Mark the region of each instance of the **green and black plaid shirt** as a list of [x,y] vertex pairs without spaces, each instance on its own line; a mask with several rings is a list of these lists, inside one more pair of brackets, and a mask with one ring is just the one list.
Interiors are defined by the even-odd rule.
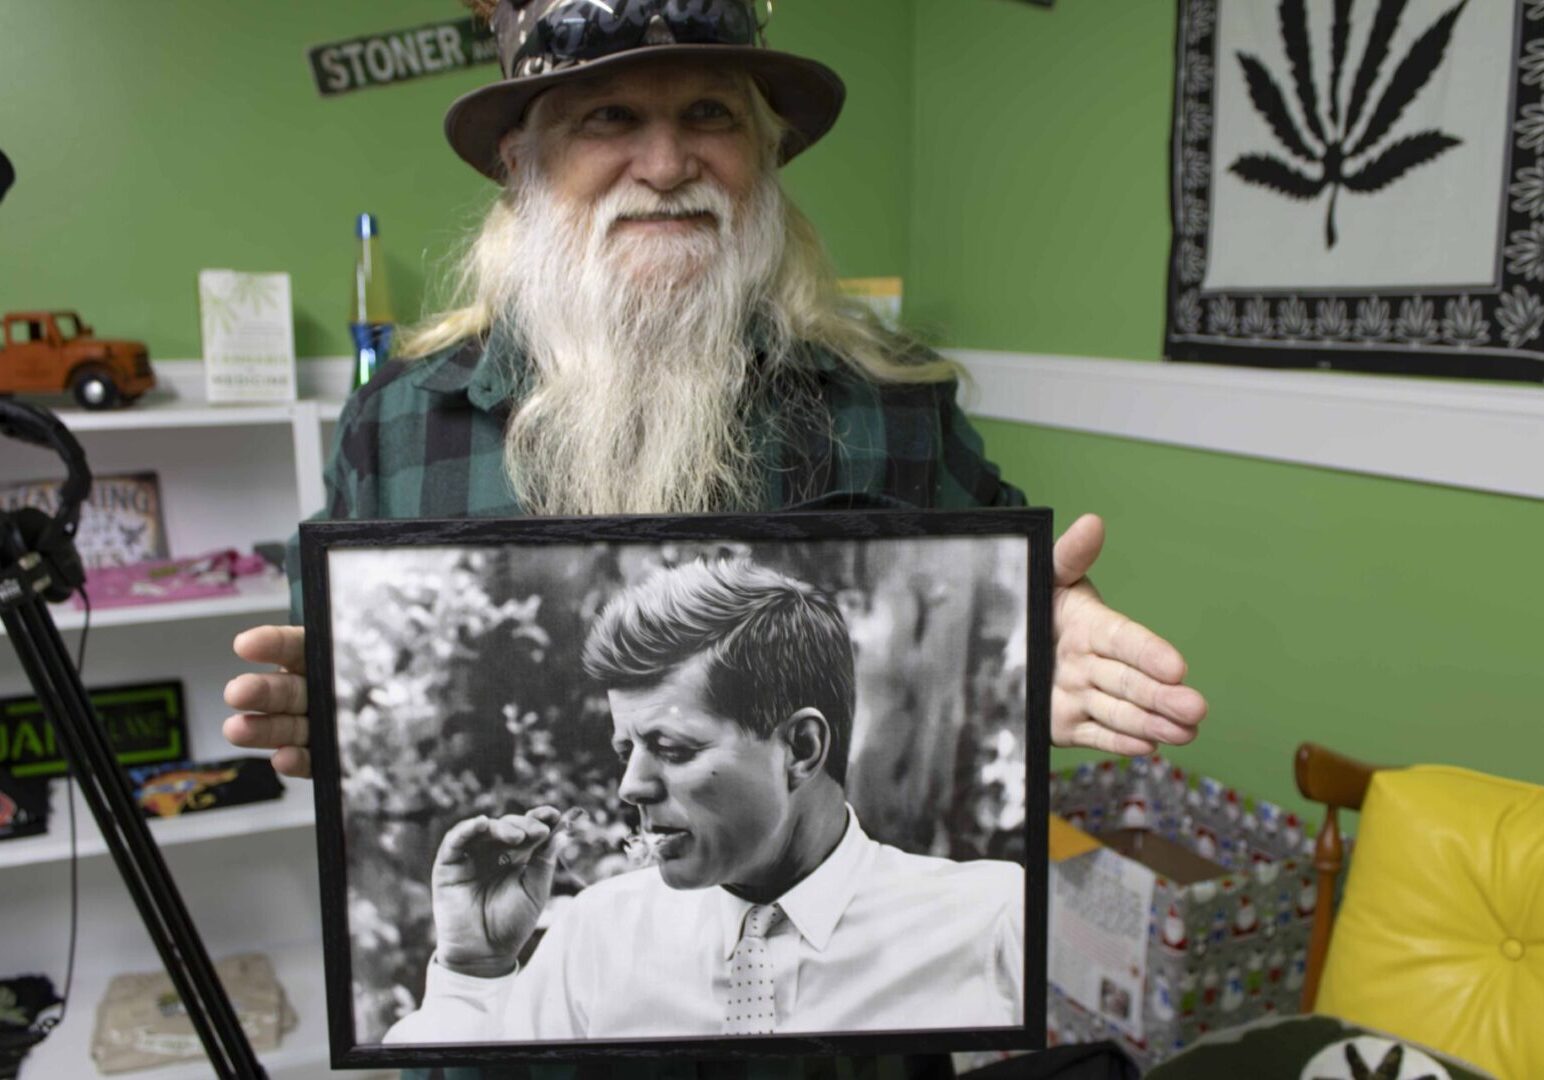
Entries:
[[[512,404],[521,394],[526,370],[520,357],[470,342],[420,360],[389,363],[344,406],[326,476],[328,504],[323,516],[335,519],[498,517],[522,514],[503,467],[503,435]],[[759,431],[779,430],[781,437],[761,439],[769,511],[799,506],[900,505],[922,508],[962,508],[1024,505],[1025,498],[982,455],[981,439],[955,403],[956,383],[879,384],[866,380],[830,355],[816,353],[809,366],[827,416],[773,425],[769,416],[751,420]],[[946,1058],[830,1058],[707,1063],[665,1062],[582,1067],[545,1065],[494,1070],[450,1069],[404,1074],[417,1078],[559,1080],[604,1076],[636,1080],[895,1080],[951,1075]],[[298,563],[291,543],[291,574],[298,616]],[[775,409],[778,396],[774,385],[761,411]]]
[[[327,477],[330,518],[445,518],[521,514],[503,469],[503,435],[511,403],[522,391],[524,364],[470,343],[421,360],[390,363],[347,402]],[[1001,480],[997,469],[982,457],[980,438],[954,403],[956,384],[880,385],[865,380],[827,354],[815,354],[812,368],[831,423],[798,424],[762,456],[769,471],[767,511],[849,494],[881,497],[917,507],[940,508],[1022,505],[1023,495]]]
[[[521,358],[473,341],[420,360],[388,363],[345,404],[326,474],[327,508],[322,516],[332,519],[438,518],[518,516],[522,512],[503,467],[503,436],[511,405],[523,388],[525,367]],[[815,353],[810,368],[827,415],[779,425],[782,437],[762,440],[768,511],[812,503],[837,508],[849,503],[897,504],[926,509],[1024,505],[1025,499],[982,455],[981,439],[955,402],[957,383],[881,384],[868,381],[828,354]],[[290,570],[298,605],[298,562],[292,541]],[[762,416],[757,429],[772,430],[771,417]],[[776,387],[766,398],[776,407]]]

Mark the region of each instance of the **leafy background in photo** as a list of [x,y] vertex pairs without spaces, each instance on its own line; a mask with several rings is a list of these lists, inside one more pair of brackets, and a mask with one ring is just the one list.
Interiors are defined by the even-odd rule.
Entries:
[[582,679],[577,660],[589,623],[615,592],[656,568],[704,557],[749,556],[822,588],[839,601],[855,644],[858,696],[847,793],[869,834],[907,850],[965,859],[985,856],[1022,860],[1026,758],[1023,742],[1026,637],[1022,541],[930,541],[841,543],[485,548],[416,548],[335,553],[331,572],[337,714],[341,759],[356,1035],[369,1043],[417,1004],[433,942],[428,876],[439,841],[453,824],[472,815],[517,812],[542,804],[585,808],[588,818],[561,850],[554,907],[591,882],[631,869],[621,849],[636,820],[615,794],[620,770],[609,745],[610,719],[603,690]]

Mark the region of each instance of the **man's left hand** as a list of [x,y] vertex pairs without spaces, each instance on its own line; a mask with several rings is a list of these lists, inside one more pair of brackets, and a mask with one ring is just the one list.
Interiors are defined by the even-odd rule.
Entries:
[[1207,702],[1197,690],[1183,685],[1188,666],[1179,651],[1163,638],[1104,604],[1088,575],[1104,544],[1104,521],[1091,513],[1077,519],[1054,545],[1053,627],[1055,660],[1051,707],[1051,732],[1054,745],[1084,747],[1125,755],[1151,754],[1159,743],[1182,745],[1192,741],[1207,710]]

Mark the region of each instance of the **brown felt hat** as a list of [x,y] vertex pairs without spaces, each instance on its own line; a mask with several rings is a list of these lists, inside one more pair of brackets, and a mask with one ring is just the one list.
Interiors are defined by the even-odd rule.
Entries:
[[[531,103],[539,94],[560,83],[649,61],[678,61],[739,67],[755,79],[772,107],[790,126],[781,146],[780,162],[785,163],[824,136],[834,124],[845,100],[845,86],[836,72],[818,62],[755,44],[677,43],[664,17],[655,14],[640,44],[588,60],[559,60],[538,51],[537,23],[560,8],[574,8],[595,0],[500,0],[489,19],[498,47],[502,80],[458,97],[445,116],[445,133],[454,151],[477,170],[497,181],[504,177],[498,149],[502,136],[522,122]],[[651,0],[609,0],[610,6],[643,5]],[[743,0],[715,0],[719,3],[737,3]]]

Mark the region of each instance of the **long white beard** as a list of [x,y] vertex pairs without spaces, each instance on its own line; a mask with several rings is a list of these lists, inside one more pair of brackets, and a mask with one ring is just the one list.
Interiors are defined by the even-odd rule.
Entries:
[[[539,175],[522,176],[507,241],[507,260],[497,308],[507,331],[527,356],[530,383],[505,435],[505,463],[519,499],[529,514],[583,514],[699,512],[754,507],[763,487],[745,410],[761,372],[745,334],[750,317],[764,299],[783,256],[782,194],[770,174],[739,207],[720,189],[704,183],[666,197],[624,184],[589,211],[561,201]],[[719,227],[665,236],[626,226],[617,236],[610,229],[620,216],[712,212]]]

